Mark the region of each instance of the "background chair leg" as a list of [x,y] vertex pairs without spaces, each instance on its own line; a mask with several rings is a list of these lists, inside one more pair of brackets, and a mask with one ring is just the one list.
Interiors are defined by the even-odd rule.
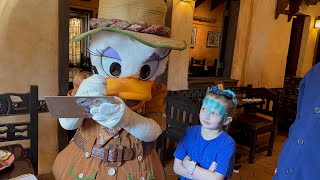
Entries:
[[167,154],[166,149],[166,143],[167,139],[165,134],[162,134],[161,143],[161,149],[160,160],[163,166],[165,166],[166,152]]
[[275,131],[272,131],[270,135],[269,146],[268,153],[267,151],[267,156],[272,156],[274,142],[275,140]]
[[257,135],[255,131],[253,134],[253,136],[250,148],[249,158],[249,162],[250,164],[254,163],[255,149],[256,147]]

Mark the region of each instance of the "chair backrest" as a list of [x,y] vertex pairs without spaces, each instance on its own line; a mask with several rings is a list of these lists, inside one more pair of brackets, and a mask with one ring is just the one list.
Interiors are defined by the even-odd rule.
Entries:
[[187,127],[188,126],[193,125],[200,124],[199,119],[199,112],[200,108],[197,104],[186,98],[182,96],[167,96],[166,101],[166,109],[167,123],[170,127],[183,129]]
[[[37,174],[38,166],[38,104],[39,106],[38,97],[38,86],[30,86],[30,92],[24,93],[8,93],[0,94],[0,117],[1,117],[0,122],[0,142],[12,141],[23,140],[30,140],[30,149],[26,149],[27,155],[33,167]],[[7,116],[18,115],[21,114],[29,114],[30,121],[26,122],[19,122],[1,123],[1,120],[5,118],[1,116]]]
[[180,96],[180,98],[184,97],[188,101],[192,101],[193,103],[197,104],[198,107],[200,107],[202,103],[203,98],[205,97],[207,92],[207,88],[192,88],[188,90],[172,91],[168,91],[168,97],[171,96]]
[[205,64],[205,59],[197,59],[191,58],[191,65],[195,65],[195,64],[204,66]]
[[266,88],[253,88],[250,86],[249,85],[246,91],[246,97],[249,98],[259,98],[265,101],[265,104],[263,105],[258,105],[254,110],[255,112],[272,117],[273,119],[273,123],[276,124],[277,124],[277,115],[279,108],[279,96],[277,93],[270,90]]
[[234,92],[237,98],[244,98],[246,97],[246,93],[247,87],[245,86],[231,86],[225,89],[228,89]]

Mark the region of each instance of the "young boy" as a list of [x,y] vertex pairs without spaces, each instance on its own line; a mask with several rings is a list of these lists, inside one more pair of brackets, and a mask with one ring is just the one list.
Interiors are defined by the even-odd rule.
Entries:
[[229,124],[232,120],[232,119],[229,115],[237,103],[233,92],[229,90],[219,91],[215,86],[208,93],[205,98],[202,105],[199,116],[200,118],[201,125],[188,127],[182,140],[179,144],[174,154],[175,158],[174,165],[174,171],[181,176],[180,179],[204,179],[223,180],[229,178],[231,179],[233,171],[235,158],[235,151],[236,143],[229,135],[222,131],[222,127]]

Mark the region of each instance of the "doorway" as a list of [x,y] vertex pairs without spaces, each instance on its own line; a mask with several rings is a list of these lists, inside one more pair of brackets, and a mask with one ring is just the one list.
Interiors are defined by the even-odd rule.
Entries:
[[317,40],[315,49],[314,58],[313,65],[314,65],[320,62],[320,39],[319,41],[320,36],[320,32],[318,29],[317,34]]
[[[240,0],[227,0],[226,2],[224,15],[223,28],[222,26],[223,31],[219,58],[222,64],[224,64],[223,67],[223,77],[226,78],[230,78],[231,76],[232,65],[233,59],[233,55],[234,51],[236,34],[237,34],[238,19],[240,7]],[[217,75],[220,72],[216,72]]]
[[305,17],[304,15],[296,15],[293,19],[291,31],[290,40],[287,58],[286,68],[285,75],[286,77],[291,76],[296,76],[297,69],[300,51],[301,42],[303,30],[304,25]]

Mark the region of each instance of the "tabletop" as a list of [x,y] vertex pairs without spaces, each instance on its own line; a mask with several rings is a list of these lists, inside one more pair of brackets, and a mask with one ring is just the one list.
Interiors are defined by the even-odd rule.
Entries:
[[255,106],[258,105],[262,105],[266,102],[264,100],[260,99],[250,99],[246,98],[246,99],[239,98],[238,100],[237,98],[237,108],[245,107],[255,105]]
[[24,174],[34,174],[34,169],[33,169],[31,164],[26,158],[24,155],[25,152],[23,148],[20,144],[14,144],[12,145],[4,146],[0,147],[0,149],[9,151],[10,152],[14,154],[15,158],[15,159],[11,165],[11,166],[8,167],[0,171],[0,179],[8,179],[12,178],[17,177]]

